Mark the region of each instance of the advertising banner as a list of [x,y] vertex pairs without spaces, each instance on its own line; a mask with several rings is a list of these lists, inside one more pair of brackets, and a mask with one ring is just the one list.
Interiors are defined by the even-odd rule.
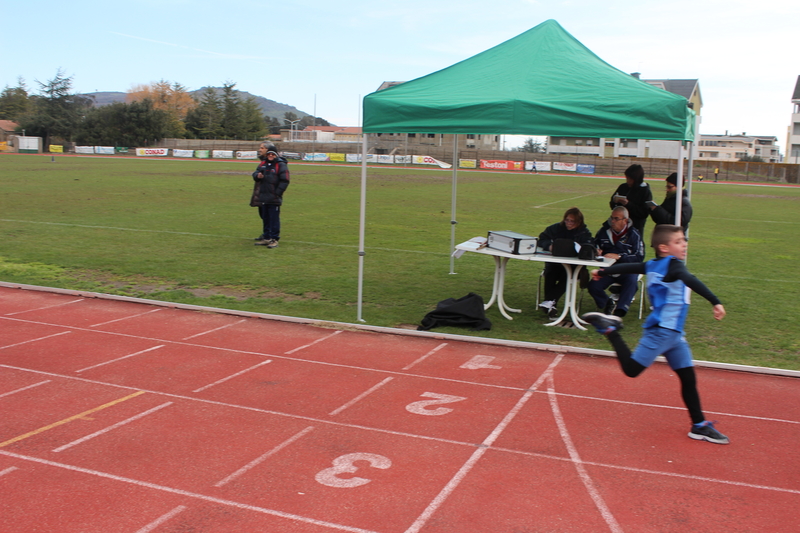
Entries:
[[452,165],[438,160],[430,156],[426,156],[414,155],[412,158],[412,163],[414,164],[433,165],[437,165],[442,168],[451,168]]
[[534,169],[538,172],[539,171],[551,171],[551,162],[525,161],[525,171],[533,171]]
[[287,159],[291,159],[298,160],[302,159],[301,154],[296,152],[289,152],[283,151],[285,152],[281,152],[281,156]]
[[212,155],[213,158],[232,159],[233,157],[233,151],[231,150],[213,150]]
[[412,161],[412,156],[408,155],[395,155],[394,157],[396,165],[397,164],[410,164]]
[[63,145],[49,145],[48,149],[50,153],[63,153]]
[[385,154],[378,154],[377,159],[378,159],[378,163],[383,164],[393,164],[394,162],[394,157],[393,155]]
[[330,161],[339,162],[345,162],[345,154],[341,153],[329,153],[327,154],[328,156]]
[[351,163],[360,163],[361,161],[361,153],[355,154],[348,153],[347,155],[346,153],[346,162]]
[[257,159],[257,151],[238,151],[235,153],[236,159]]
[[477,160],[461,159],[459,159],[459,168],[477,168]]
[[328,153],[305,153],[302,160],[307,161],[324,162],[329,161]]
[[168,156],[169,148],[136,148],[136,156]]
[[96,154],[114,155],[114,147],[96,146],[94,148]]
[[495,160],[480,160],[480,168],[486,169],[509,170],[522,170],[523,166],[522,162],[513,161]]
[[561,171],[570,171],[575,172],[577,164],[573,163],[569,163],[553,162],[553,169]]
[[209,158],[210,156],[210,151],[208,150],[195,150],[194,153],[194,157],[197,158]]
[[577,164],[577,172],[581,173],[594,174],[595,170],[595,165],[587,164]]
[[193,150],[183,149],[173,149],[173,156],[176,157],[180,157],[191,158],[195,155]]
[[8,151],[9,149],[8,143],[7,141],[3,141],[1,142],[0,143],[0,151]]
[[115,151],[118,153],[122,153],[127,154],[129,150],[128,147],[115,147]]
[[94,154],[94,147],[92,146],[75,146],[75,153],[78,154]]

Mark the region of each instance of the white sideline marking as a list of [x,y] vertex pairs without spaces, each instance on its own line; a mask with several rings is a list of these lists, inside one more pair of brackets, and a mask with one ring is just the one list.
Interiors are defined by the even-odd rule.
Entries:
[[92,369],[109,364],[151,351],[164,347],[166,345],[159,345],[135,353],[124,356],[88,367],[76,371],[76,374],[87,370]]
[[559,354],[530,388],[522,396],[511,410],[483,442],[481,446],[472,455],[409,528],[404,533],[418,533],[430,518],[451,494],[500,435],[511,422],[544,380],[550,376],[565,354]]
[[13,466],[0,471],[0,476],[2,476],[10,473],[16,470],[18,470],[18,468]]
[[54,337],[71,333],[71,331],[65,331],[57,333],[38,338],[28,340],[13,344],[5,346],[0,347],[0,349],[4,349],[13,347],[29,343],[38,341],[43,340]]
[[46,380],[41,382],[30,385],[8,392],[0,394],[0,398],[30,389],[47,383],[51,382],[51,380]]
[[292,350],[285,352],[285,355],[289,355],[300,350],[307,348],[313,345],[326,340],[338,334],[342,333],[342,330],[338,330],[331,334],[316,340],[306,345],[301,346]]
[[214,485],[216,487],[221,487],[245,473],[279,451],[308,433],[313,430],[313,426],[309,426],[296,434],[266,453],[252,461]]
[[418,359],[414,361],[401,370],[408,370],[419,363],[423,361],[441,349],[445,347],[449,343],[442,343]]
[[105,322],[94,324],[87,327],[91,327],[89,328],[97,327],[108,324],[135,318],[163,310],[164,309],[154,309],[141,313],[116,319],[110,320]]
[[59,307],[83,301],[84,297],[79,299],[70,301],[48,306],[44,306],[39,308],[31,309],[10,313],[6,313],[5,316],[11,316],[29,312]]
[[139,530],[135,533],[148,533],[152,531],[162,524],[175,516],[181,512],[187,509],[187,506],[180,505],[175,508]]
[[105,428],[66,444],[52,450],[54,452],[60,452],[67,449],[87,441],[100,435],[107,433],[111,431],[166,407],[173,404],[173,402],[167,402],[158,406],[138,414]]
[[217,381],[197,389],[191,392],[197,393],[234,378],[256,368],[271,362],[271,360],[267,360],[253,366],[231,375],[221,379]]
[[548,378],[548,396],[552,412],[560,433],[562,439],[568,451],[570,458],[590,496],[602,516],[611,530],[616,533],[622,533],[623,531],[593,483],[593,481],[586,470],[568,431],[558,404],[557,397],[554,392],[554,382],[551,374]]
[[0,449],[0,455],[63,469],[130,484],[142,487],[222,505],[288,519],[334,529],[356,533],[378,533],[374,531],[342,525],[266,508],[214,497],[134,479],[71,465],[19,454]]
[[328,414],[332,416],[336,415],[364,398],[370,394],[390,381],[394,379],[393,377],[388,377],[383,380],[369,389],[343,405]]
[[188,340],[217,331],[236,325],[246,321],[246,319],[242,319],[234,323],[229,324],[212,329],[208,331],[203,332],[187,337],[181,340]]

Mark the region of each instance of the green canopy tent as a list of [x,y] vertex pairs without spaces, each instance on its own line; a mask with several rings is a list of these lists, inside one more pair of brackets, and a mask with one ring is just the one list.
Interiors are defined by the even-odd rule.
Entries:
[[[561,27],[555,20],[548,20],[516,37],[463,61],[429,75],[367,95],[363,101],[362,173],[358,289],[358,320],[362,320],[363,270],[367,167],[366,163],[367,133],[454,133],[454,152],[457,134],[508,134],[693,141],[695,123],[694,114],[684,97],[656,88],[613,67],[602,60]],[[454,153],[452,210],[451,249],[455,246],[455,205],[458,160]],[[679,163],[679,180],[683,173]]]

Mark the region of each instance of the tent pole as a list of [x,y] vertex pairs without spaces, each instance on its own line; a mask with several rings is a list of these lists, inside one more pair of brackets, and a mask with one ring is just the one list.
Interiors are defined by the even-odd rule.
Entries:
[[454,267],[455,257],[452,255],[455,250],[455,234],[457,221],[456,220],[456,202],[457,180],[457,175],[458,163],[457,159],[458,153],[458,134],[453,134],[453,160],[451,211],[451,235],[450,258],[450,274],[455,274]]
[[363,282],[365,247],[365,222],[366,200],[367,159],[367,134],[362,131],[362,147],[360,207],[359,232],[358,271],[357,321],[361,322],[365,322],[362,317],[363,287]]
[[682,197],[684,165],[685,149],[683,141],[679,141],[679,151],[677,171],[677,182],[676,184],[677,188],[675,206],[675,218],[674,225],[680,226],[682,211]]

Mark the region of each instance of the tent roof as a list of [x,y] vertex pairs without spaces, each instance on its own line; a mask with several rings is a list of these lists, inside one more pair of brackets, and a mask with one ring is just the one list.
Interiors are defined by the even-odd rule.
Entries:
[[363,103],[363,131],[367,133],[423,133],[510,134],[675,140],[694,140],[694,114],[684,97],[656,88],[607,64],[567,32],[554,20],[548,20],[524,33],[479,54],[432,74],[367,95]]

